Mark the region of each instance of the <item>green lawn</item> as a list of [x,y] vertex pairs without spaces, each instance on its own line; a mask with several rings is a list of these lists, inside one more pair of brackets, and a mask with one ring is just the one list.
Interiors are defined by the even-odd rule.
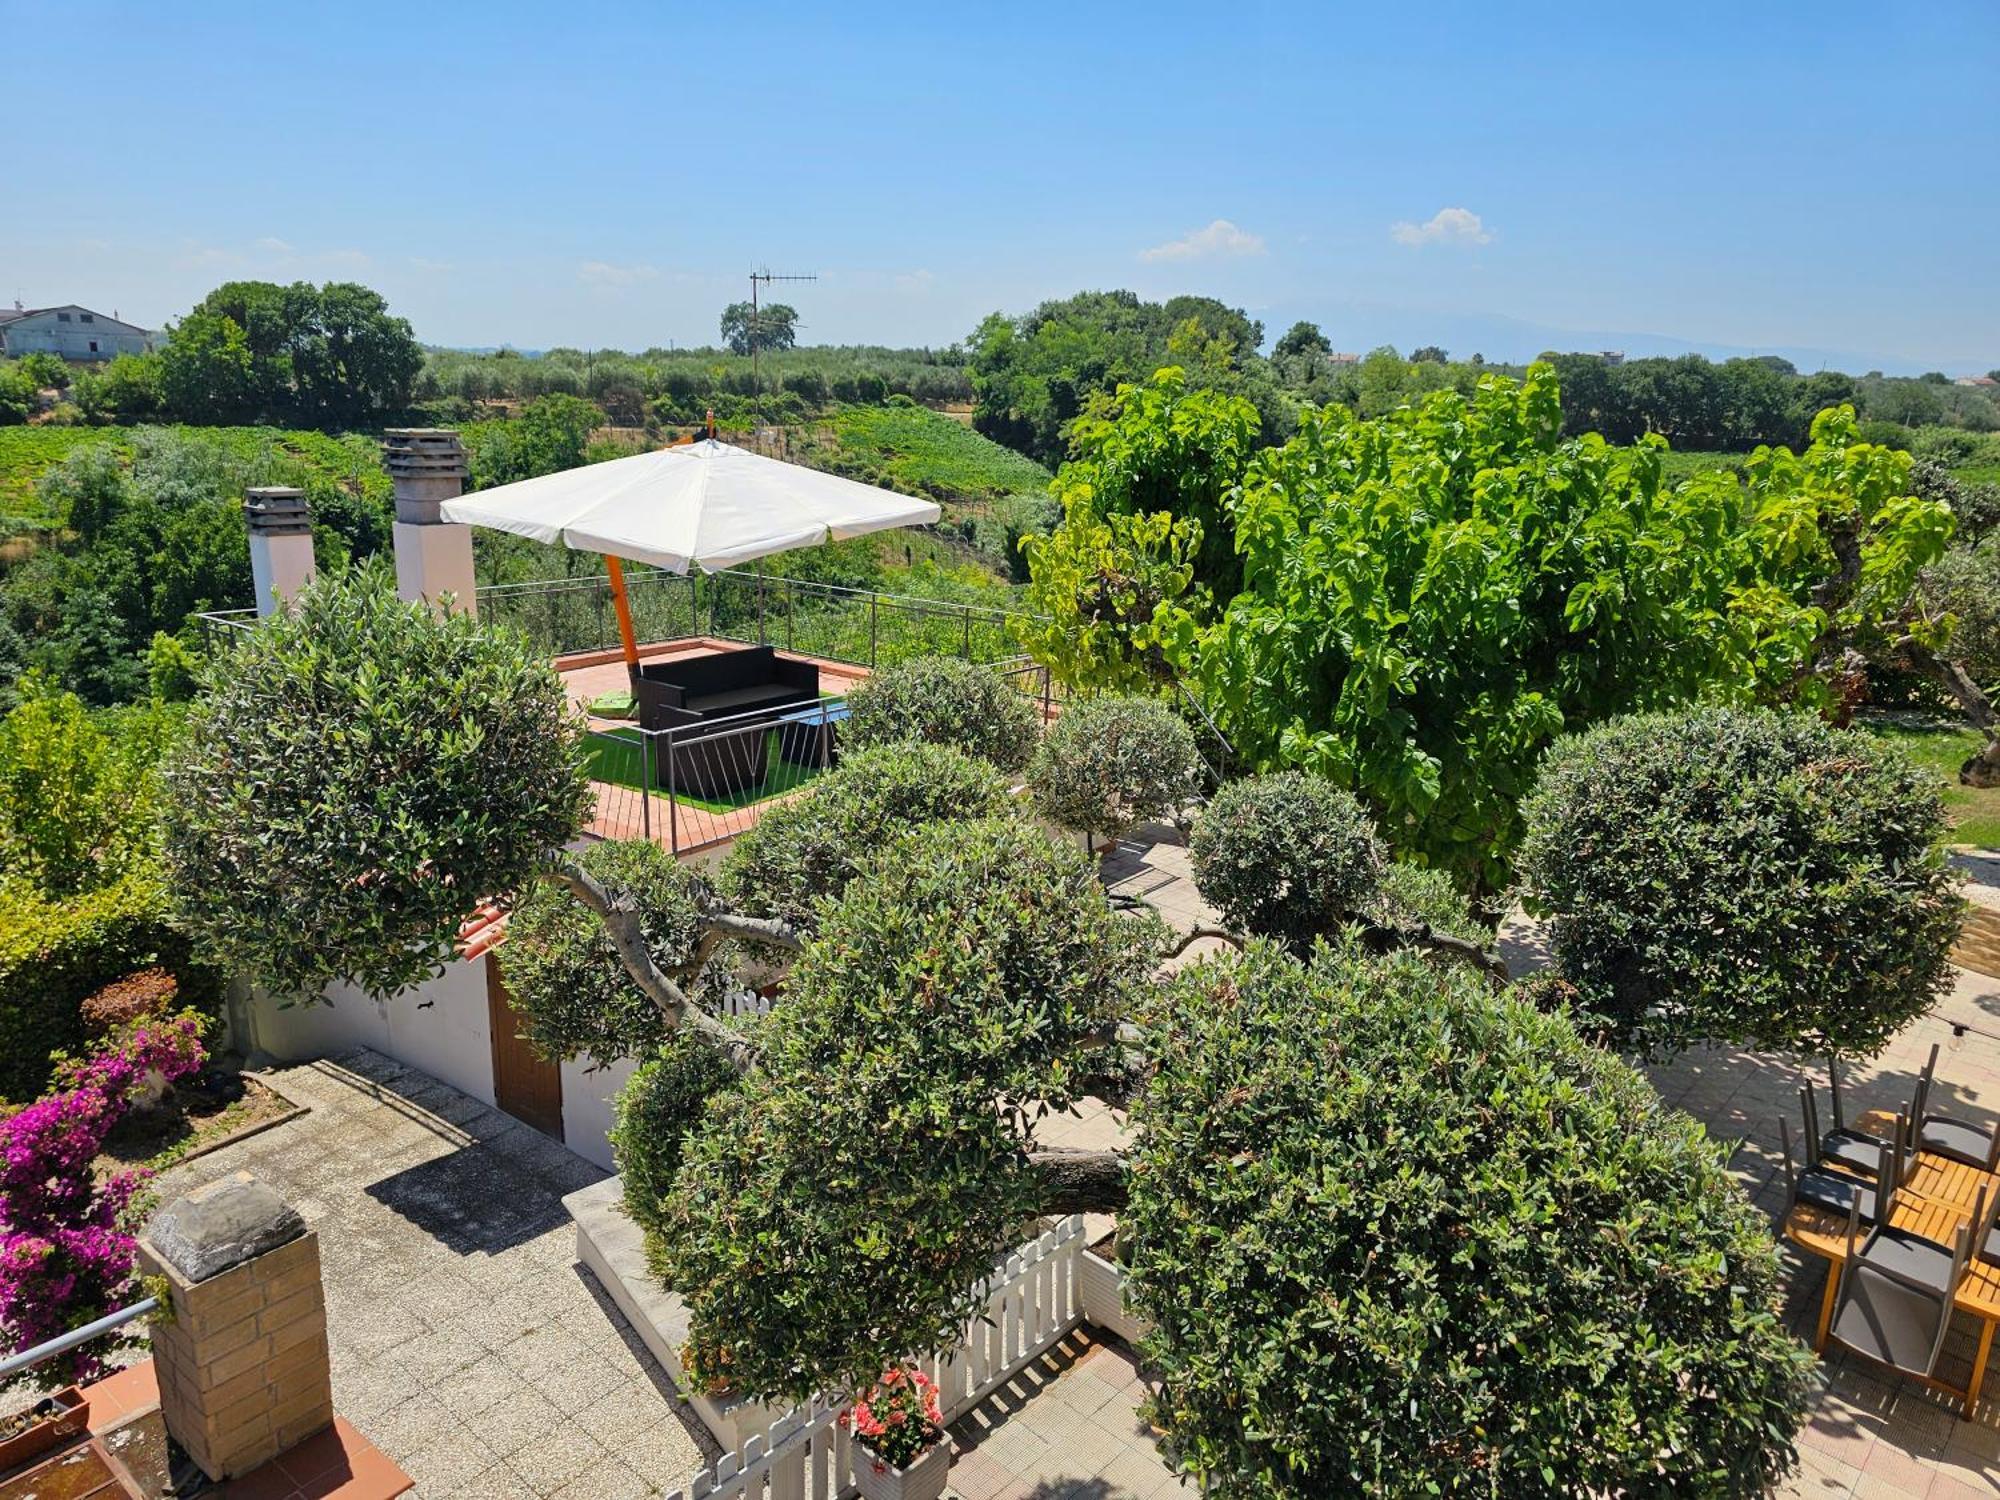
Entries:
[[1884,720],[1861,721],[1856,727],[1893,746],[1937,775],[1951,829],[1948,836],[1952,842],[2000,849],[2000,789],[1973,789],[1958,784],[1957,767],[1983,743],[1980,735],[1969,728],[1952,726],[1937,720]]
[[[675,796],[681,805],[721,815],[789,792],[822,774],[820,768],[797,766],[780,758],[778,731],[772,729],[767,736],[768,775],[764,781],[727,800],[708,800],[681,793]],[[585,741],[589,775],[594,780],[636,788],[643,788],[641,736],[636,728],[591,732]],[[658,783],[657,768],[648,766],[655,772],[655,791],[665,791]]]

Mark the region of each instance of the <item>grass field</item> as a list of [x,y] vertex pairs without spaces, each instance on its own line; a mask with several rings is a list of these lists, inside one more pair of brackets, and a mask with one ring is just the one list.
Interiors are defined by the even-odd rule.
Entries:
[[1937,720],[1863,720],[1856,727],[1893,746],[1937,775],[1950,829],[1949,841],[2000,849],[2000,789],[1973,789],[1958,784],[1958,766],[1980,746],[1983,738],[1974,730]]
[[197,427],[145,428],[24,426],[0,428],[0,526],[10,521],[32,527],[53,521],[39,499],[38,486],[42,475],[82,447],[110,444],[130,460],[137,434],[149,430],[165,430],[196,441],[217,446],[232,457],[251,461],[267,451],[301,470],[301,475],[268,481],[294,483],[314,475],[327,477],[349,492],[387,500],[391,486],[376,438],[363,434],[332,435],[316,431],[253,427]]
[[850,406],[835,414],[832,424],[841,455],[858,468],[864,468],[899,487],[945,501],[992,501],[1019,494],[1044,493],[1051,475],[1040,464],[977,433],[951,416],[918,406]]

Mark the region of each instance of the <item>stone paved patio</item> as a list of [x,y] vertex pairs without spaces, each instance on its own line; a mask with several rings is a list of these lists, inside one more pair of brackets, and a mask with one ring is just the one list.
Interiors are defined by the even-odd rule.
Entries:
[[960,1500],[1157,1500],[1196,1493],[1168,1472],[1149,1427],[1136,1414],[1145,1389],[1130,1352],[1115,1344],[1099,1342],[1080,1329],[962,1418],[950,1429],[958,1455],[951,1470],[950,1493]]
[[550,1139],[430,1078],[364,1051],[267,1075],[309,1115],[169,1172],[159,1185],[165,1199],[239,1168],[270,1181],[320,1233],[337,1409],[410,1474],[422,1499],[619,1500],[680,1487],[717,1455],[703,1450],[661,1369],[574,1260],[574,1232],[559,1197],[604,1175]]

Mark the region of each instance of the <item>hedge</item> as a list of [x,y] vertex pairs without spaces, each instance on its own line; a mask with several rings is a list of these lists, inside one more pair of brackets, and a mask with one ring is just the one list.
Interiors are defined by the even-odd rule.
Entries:
[[168,924],[162,882],[154,869],[140,869],[109,885],[81,895],[54,900],[22,882],[10,883],[0,894],[0,1098],[23,1102],[37,1097],[49,1079],[51,1052],[81,1050],[87,1039],[80,1006],[87,996],[136,970],[157,964],[177,976],[183,1003],[212,1008],[219,989],[215,975],[191,963],[188,941]]

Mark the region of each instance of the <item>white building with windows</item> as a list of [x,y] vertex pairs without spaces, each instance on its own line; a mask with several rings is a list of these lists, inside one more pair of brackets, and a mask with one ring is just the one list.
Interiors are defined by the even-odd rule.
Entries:
[[75,304],[33,309],[26,308],[17,300],[11,310],[0,310],[0,353],[15,359],[36,352],[51,353],[75,362],[107,361],[119,354],[147,352],[157,346],[157,333]]

